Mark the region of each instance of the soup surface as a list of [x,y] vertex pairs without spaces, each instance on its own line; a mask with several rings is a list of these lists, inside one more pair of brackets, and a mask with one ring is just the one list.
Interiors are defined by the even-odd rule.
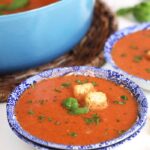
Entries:
[[114,46],[112,52],[112,56],[114,61],[120,68],[128,73],[144,79],[149,80],[150,80],[150,30],[144,30],[142,31],[136,32],[132,34],[126,36],[119,40]]
[[25,11],[41,7],[47,5],[48,5],[55,2],[60,1],[58,0],[0,0],[0,15],[14,13]]
[[[16,105],[15,111],[17,119],[20,124],[24,130],[37,137],[46,141],[64,144],[81,145],[98,143],[103,141],[110,140],[119,136],[129,129],[133,125],[137,118],[138,106],[136,101],[130,92],[126,89],[117,85],[110,81],[103,79],[91,77],[79,76],[73,75],[69,76],[47,79],[35,84],[34,86],[26,90],[22,95]],[[73,91],[72,89],[74,85],[85,83],[85,82],[92,83],[96,90],[103,92],[107,95],[108,107],[102,110],[91,110],[85,114],[75,115],[68,112],[62,105],[64,99],[69,97],[73,97]]]

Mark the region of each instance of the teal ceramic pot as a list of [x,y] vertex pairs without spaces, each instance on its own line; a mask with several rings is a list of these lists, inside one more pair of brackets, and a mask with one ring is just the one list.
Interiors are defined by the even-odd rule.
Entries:
[[21,70],[22,70],[42,64],[51,61],[55,59],[61,55],[71,50],[83,37],[88,30],[91,24],[92,20],[94,6],[95,0],[61,0],[61,1],[36,9],[24,12],[13,14],[0,16],[0,74]]

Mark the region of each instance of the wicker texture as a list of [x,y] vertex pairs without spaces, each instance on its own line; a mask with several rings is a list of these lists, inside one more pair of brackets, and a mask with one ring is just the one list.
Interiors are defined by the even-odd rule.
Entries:
[[103,53],[103,47],[106,40],[109,36],[111,34],[115,31],[116,31],[117,27],[114,15],[113,14],[110,10],[102,1],[96,0],[96,3],[94,13],[94,17],[93,22],[89,31],[79,44],[70,52],[47,64],[21,72],[0,76],[0,102],[6,102],[8,96],[15,86],[16,86],[23,80],[40,72],[51,68],[63,66],[85,65],[96,66],[101,66],[104,64]]

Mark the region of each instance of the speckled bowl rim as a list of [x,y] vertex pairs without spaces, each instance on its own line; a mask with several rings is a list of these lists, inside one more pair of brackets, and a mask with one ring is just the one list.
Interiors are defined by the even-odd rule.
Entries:
[[[110,150],[111,148],[111,150],[125,143],[126,142],[131,140],[137,136],[141,131],[141,130],[145,124],[144,123],[142,127],[141,125],[141,128],[137,131],[127,138],[119,142],[114,144],[107,147],[101,148],[101,150]],[[42,146],[37,144],[38,143],[33,143],[35,142],[28,140],[30,139],[27,139],[21,135],[15,130],[14,131],[13,126],[12,128],[10,124],[11,129],[13,130],[16,135],[17,136],[26,143],[32,145],[35,149],[40,150],[55,150],[53,148],[49,148],[45,147]]]
[[[116,32],[112,35],[110,37],[106,42],[104,48],[104,57],[107,63],[111,65],[115,70],[116,71],[127,76],[128,77],[132,79],[137,79],[135,80],[140,81],[146,83],[150,85],[150,80],[147,80],[133,75],[128,73],[117,66],[114,61],[112,57],[111,52],[115,43],[117,42],[122,38],[126,36],[135,32],[145,30],[150,29],[150,23],[141,23],[143,24],[136,25],[129,27],[126,28]],[[145,88],[143,89],[148,89],[146,88]]]
[[[6,108],[7,114],[7,118],[10,125],[15,131],[27,139],[34,142],[35,143],[37,143],[46,147],[62,149],[74,149],[78,150],[85,149],[89,149],[104,148],[115,144],[129,137],[139,130],[140,130],[143,125],[145,124],[147,117],[147,113],[148,105],[147,100],[139,86],[123,75],[116,72],[110,70],[106,70],[94,67],[82,66],[75,66],[73,67],[55,68],[41,73],[32,77],[31,77],[24,81],[18,86],[15,89],[9,96]],[[33,136],[27,132],[22,128],[17,120],[15,115],[14,110],[16,103],[23,92],[30,87],[35,83],[45,79],[61,76],[67,75],[69,74],[82,75],[95,77],[107,79],[112,81],[119,85],[123,85],[125,88],[129,89],[136,99],[139,105],[139,110],[137,119],[133,126],[127,131],[119,137],[112,140],[95,144],[92,144],[83,146],[77,145],[79,146],[68,145],[58,144],[44,141],[34,136]]]

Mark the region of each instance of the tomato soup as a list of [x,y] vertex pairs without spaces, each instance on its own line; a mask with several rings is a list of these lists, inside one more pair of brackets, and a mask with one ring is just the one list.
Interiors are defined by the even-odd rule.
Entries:
[[1,0],[0,3],[0,15],[7,14],[15,13],[29,10],[37,8],[48,5],[55,2],[60,1],[58,0]]
[[150,80],[150,30],[142,30],[144,31],[139,31],[128,35],[120,39],[114,46],[112,51],[112,55],[113,59],[117,66],[121,67],[120,68],[128,73],[144,79],[149,80]]
[[[128,90],[123,87],[119,86],[112,82],[101,78],[90,77],[70,75],[71,76],[66,76],[48,79],[39,82],[24,92],[18,101],[15,108],[15,113],[18,121],[24,130],[37,137],[43,140],[57,143],[61,144],[84,145],[89,144],[93,144],[105,141],[110,140],[119,136],[129,129],[133,125],[137,118],[138,109],[138,105],[132,94]],[[96,91],[100,91],[106,94],[108,103],[108,106],[104,109],[100,110],[98,109],[94,110],[90,110],[88,113],[79,115],[70,113],[67,109],[63,107],[63,103],[66,98],[70,97],[74,97],[73,92],[73,86],[77,85],[81,85],[84,83],[92,83]]]

